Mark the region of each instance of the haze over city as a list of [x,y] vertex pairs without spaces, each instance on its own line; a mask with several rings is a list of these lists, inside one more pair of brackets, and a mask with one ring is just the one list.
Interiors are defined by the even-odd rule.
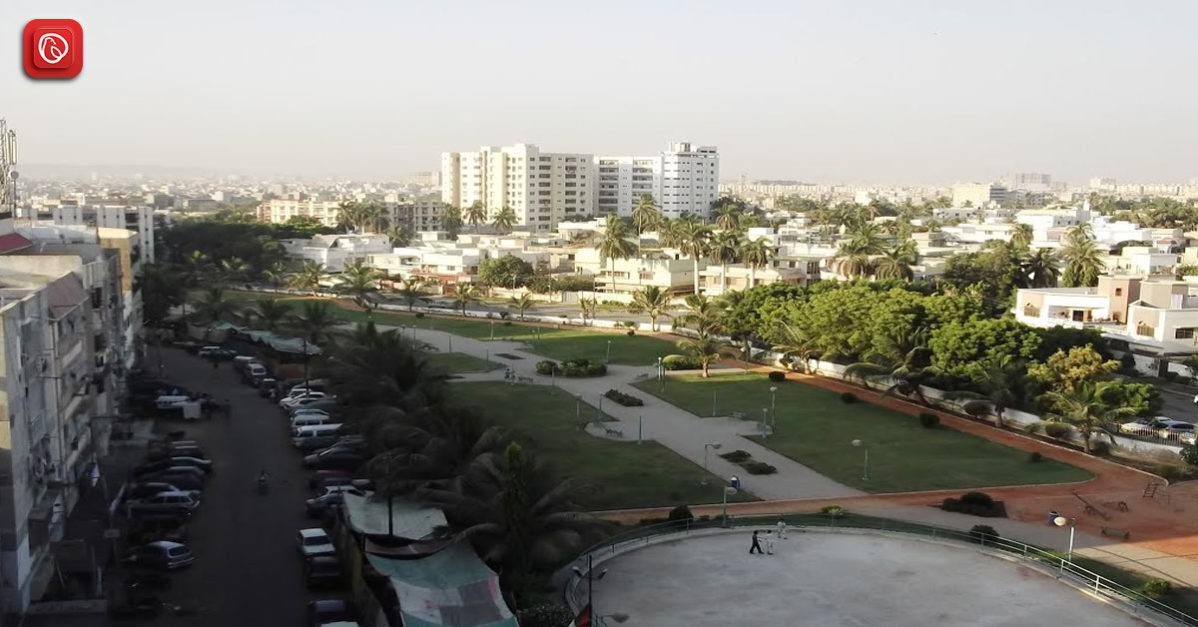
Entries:
[[32,17],[72,17],[84,25],[85,70],[73,81],[32,81],[19,72],[0,73],[6,118],[21,133],[22,163],[193,168],[223,173],[387,179],[438,167],[440,153],[518,142],[536,143],[546,150],[639,155],[681,140],[720,147],[722,176],[881,183],[985,180],[1007,171],[1042,171],[1076,184],[1093,175],[1150,181],[1184,181],[1198,175],[1198,131],[1192,121],[1198,87],[1186,79],[1198,46],[1188,29],[1198,16],[1198,4],[1165,1],[1145,7],[1121,2],[993,3],[969,2],[766,2],[735,4],[609,2],[586,5],[553,2],[412,4],[374,2],[353,4],[212,2],[195,5],[19,1],[8,11],[10,35]]

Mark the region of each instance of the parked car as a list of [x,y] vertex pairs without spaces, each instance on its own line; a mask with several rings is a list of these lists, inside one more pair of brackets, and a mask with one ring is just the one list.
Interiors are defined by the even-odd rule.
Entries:
[[135,473],[138,477],[143,477],[161,473],[167,473],[181,475],[192,475],[204,482],[207,478],[204,470],[193,466],[173,464],[171,465],[166,465],[139,473]]
[[224,350],[222,347],[214,345],[207,345],[198,349],[197,356],[202,357],[215,357]]
[[186,545],[179,543],[167,541],[157,541],[136,547],[130,551],[124,559],[125,562],[134,565],[167,570],[172,570],[188,566],[194,562],[194,556]]
[[306,406],[316,401],[322,400],[326,398],[326,394],[322,392],[310,391],[294,396],[287,397],[279,401],[279,405],[285,409],[289,409]]
[[1123,433],[1142,435],[1162,434],[1163,431],[1193,433],[1193,423],[1175,420],[1165,416],[1157,416],[1153,418],[1142,418],[1119,425],[1119,431]]
[[301,529],[297,534],[297,541],[298,547],[303,557],[308,558],[321,555],[335,555],[335,548],[327,534],[323,529],[317,528]]
[[299,407],[289,412],[289,419],[294,419],[303,416],[322,416],[329,417],[332,415],[327,410],[308,407]]
[[305,563],[305,575],[307,586],[311,588],[320,587],[339,587],[343,582],[341,563],[337,557],[331,556],[318,556],[307,559]]
[[192,513],[199,507],[199,501],[191,496],[190,492],[177,491],[175,492],[162,492],[155,495],[131,502],[128,507],[131,515],[139,515],[145,513]]
[[158,472],[174,466],[184,466],[197,468],[205,473],[210,473],[212,469],[211,461],[193,457],[185,456],[169,456],[145,463],[135,468],[133,472],[135,476],[145,474],[149,472]]
[[126,502],[134,501],[152,496],[162,492],[185,492],[191,495],[193,499],[199,499],[202,493],[200,490],[181,490],[179,487],[169,483],[161,482],[142,482],[133,484],[126,489],[124,496]]
[[304,464],[305,468],[332,470],[356,471],[366,460],[365,456],[354,452],[334,451],[324,455],[309,455],[304,457]]
[[349,602],[339,599],[327,599],[308,602],[308,627],[321,627],[336,623],[353,622],[356,617],[352,606]]
[[1158,429],[1157,435],[1163,438],[1175,437],[1184,444],[1192,444],[1195,440],[1195,425],[1190,423],[1175,421]]
[[321,449],[313,451],[313,454],[319,455],[322,454],[330,454],[335,452],[363,454],[365,447],[360,444],[349,442],[351,443],[337,441],[330,445]]
[[309,488],[318,488],[326,481],[331,481],[344,480],[347,484],[352,478],[352,473],[341,470],[317,470],[309,476]]
[[155,482],[168,483],[175,486],[183,491],[199,491],[203,489],[204,483],[202,476],[198,477],[192,473],[185,474],[168,471],[150,473],[138,478],[143,482]]
[[[343,504],[343,496],[341,492],[331,492],[318,497],[306,500],[306,512],[309,517],[318,518],[328,513]],[[344,486],[351,488],[353,486]]]
[[352,486],[353,477],[347,473],[339,473],[338,475],[328,477],[318,481],[314,484],[310,484],[310,487],[314,488],[318,495],[325,495],[327,488],[339,486]]
[[271,377],[265,377],[260,379],[257,385],[259,395],[262,397],[267,398],[271,396],[271,391],[275,389],[277,385],[277,380]]

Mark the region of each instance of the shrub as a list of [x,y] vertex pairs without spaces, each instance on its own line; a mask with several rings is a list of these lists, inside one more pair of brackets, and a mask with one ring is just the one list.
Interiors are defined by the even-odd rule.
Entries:
[[693,520],[694,516],[687,505],[679,505],[670,510],[667,520],[671,521],[682,520]]
[[970,492],[963,494],[960,500],[962,504],[990,506],[994,502],[991,496],[983,492]]
[[959,499],[947,498],[942,501],[940,509],[951,512],[955,512],[982,517],[1006,517],[1005,505],[1001,502],[995,501],[987,494],[979,492],[971,492],[963,495]]
[[1151,579],[1144,583],[1142,590],[1145,595],[1154,598],[1160,598],[1166,596],[1172,592],[1173,586],[1171,582],[1163,579]]
[[415,315],[415,316],[417,319],[421,319],[425,317],[425,313],[421,312],[417,312]]
[[959,500],[951,497],[943,500],[940,507],[943,511],[954,512],[961,512],[961,505]]
[[858,401],[858,399],[856,395],[850,392],[845,392],[840,395],[840,399],[845,403],[850,404],[854,403]]
[[1182,447],[1179,454],[1183,461],[1191,465],[1198,465],[1198,444],[1190,444]]
[[847,514],[846,510],[842,506],[836,505],[829,505],[824,507],[820,510],[822,514],[828,517],[837,518],[843,517]]
[[696,358],[688,356],[674,354],[663,357],[662,364],[665,370],[673,371],[676,370],[693,370],[700,369],[701,365]]
[[784,382],[786,379],[785,373],[778,371],[770,371],[768,375],[769,380],[773,382]]
[[739,463],[748,460],[752,456],[747,452],[740,449],[721,454],[720,457],[734,463]]
[[626,332],[626,335],[630,337],[635,336],[635,331],[631,329]]
[[610,389],[603,395],[606,397],[623,406],[629,407],[634,406],[644,406],[643,400],[638,397],[618,391],[614,389]]
[[512,326],[512,321],[508,320],[505,320],[503,323],[504,326],[508,326],[508,327]]
[[1160,464],[1155,469],[1156,474],[1167,480],[1173,480],[1181,478],[1185,474],[1184,469],[1176,465],[1170,464]]
[[999,539],[999,534],[992,526],[986,525],[975,525],[970,529],[969,534],[974,540],[980,543],[993,542]]
[[587,358],[574,358],[563,362],[561,366],[561,372],[564,376],[569,377],[601,376],[606,374],[607,370],[606,365],[599,361]]
[[541,375],[562,374],[562,369],[560,365],[551,360],[544,360],[536,363],[535,368],[536,372]]
[[1044,432],[1047,436],[1055,439],[1059,439],[1068,436],[1072,431],[1072,427],[1063,423],[1049,422],[1044,427]]
[[1098,456],[1106,456],[1110,454],[1111,448],[1110,442],[1106,440],[1098,440],[1091,442],[1091,454]]
[[962,408],[965,413],[974,418],[981,418],[989,414],[991,410],[990,402],[978,400],[972,400],[965,403]]
[[760,475],[775,474],[777,471],[775,467],[767,463],[754,460],[749,460],[739,464],[744,468],[752,475]]
[[939,426],[940,422],[939,416],[935,414],[925,412],[920,414],[919,415],[919,421],[922,426],[929,429],[933,429]]
[[1028,458],[1030,463],[1038,463],[1043,460],[1043,456],[1039,451],[1030,452]]

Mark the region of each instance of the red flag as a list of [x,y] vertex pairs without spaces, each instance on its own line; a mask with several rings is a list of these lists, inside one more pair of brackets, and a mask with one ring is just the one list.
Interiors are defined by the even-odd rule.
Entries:
[[575,620],[575,627],[592,627],[592,607],[588,604],[582,608],[582,609]]

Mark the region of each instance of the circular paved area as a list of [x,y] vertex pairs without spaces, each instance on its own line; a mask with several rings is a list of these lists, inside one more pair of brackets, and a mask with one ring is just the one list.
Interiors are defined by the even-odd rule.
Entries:
[[868,535],[808,532],[792,534],[777,543],[774,555],[749,555],[750,533],[702,536],[649,546],[603,562],[609,574],[595,585],[595,611],[600,615],[629,614],[625,627],[699,627],[807,625],[836,626],[892,626],[965,625],[1010,626],[1075,624],[1082,616],[1087,627],[1118,627],[1147,624],[1023,565],[979,553],[967,547],[947,546],[913,539]]

